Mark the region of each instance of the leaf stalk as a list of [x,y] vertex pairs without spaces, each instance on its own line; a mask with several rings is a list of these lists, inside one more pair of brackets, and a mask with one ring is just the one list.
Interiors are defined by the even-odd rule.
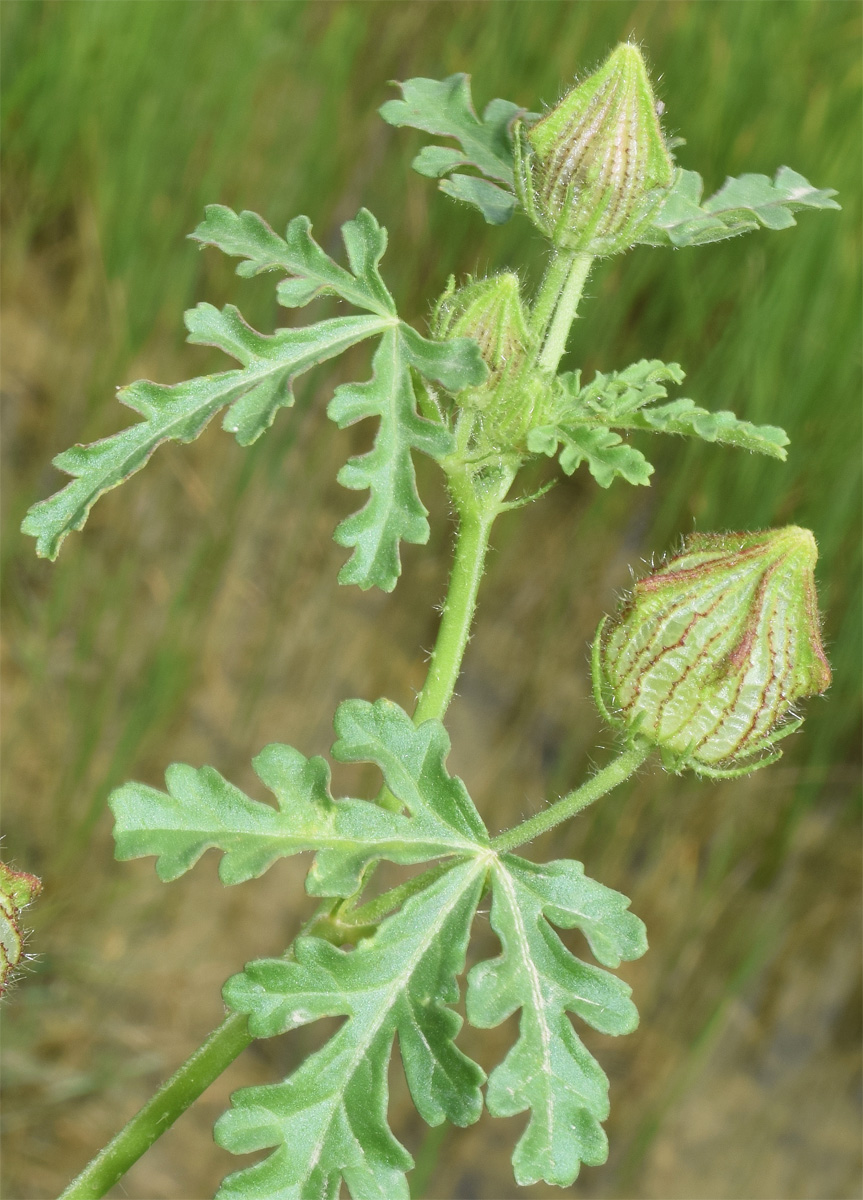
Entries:
[[569,793],[547,809],[492,840],[491,847],[498,853],[506,853],[548,831],[582,810],[629,778],[648,757],[652,747],[645,741],[638,739],[614,760],[580,787]]

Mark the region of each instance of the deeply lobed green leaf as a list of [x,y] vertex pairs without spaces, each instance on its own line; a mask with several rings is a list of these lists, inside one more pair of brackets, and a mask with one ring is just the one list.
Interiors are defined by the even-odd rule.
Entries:
[[[502,224],[511,217],[517,204],[514,194],[513,153],[509,130],[514,119],[525,112],[512,102],[500,99],[491,100],[479,119],[472,103],[469,75],[457,73],[441,81],[417,77],[400,84],[403,99],[387,101],[378,111],[384,120],[395,126],[406,126],[458,141],[460,149],[449,146],[426,146],[414,159],[412,165],[421,175],[441,179],[439,186],[442,191],[477,208],[489,224]],[[465,173],[457,168],[473,168],[480,176]]]
[[394,1035],[398,1034],[401,1057],[411,1094],[419,1112],[429,1124],[469,1125],[481,1115],[483,1070],[453,1044],[462,1020],[449,1006],[457,1001],[471,923],[483,886],[486,865],[481,857],[455,866],[380,925],[376,934],[348,953],[319,938],[298,939],[294,963],[281,959],[256,961],[226,983],[223,994],[230,1009],[249,1014],[249,1029],[257,1037],[268,1037],[325,1016],[344,1015],[349,1019],[329,1041],[281,1084],[243,1089],[232,1096],[232,1108],[216,1123],[216,1142],[237,1154],[277,1146],[267,1160],[227,1178],[218,1192],[219,1200],[262,1200],[278,1196],[284,1200],[337,1196],[343,1178],[355,1200],[407,1200],[409,1193],[404,1173],[414,1164],[387,1124],[387,1073]]
[[581,386],[580,371],[559,375],[553,422],[530,430],[527,446],[533,453],[558,454],[562,470],[569,475],[584,461],[601,487],[608,487],[618,475],[633,484],[648,484],[653,468],[640,451],[626,444],[615,429],[676,433],[752,450],[784,461],[788,439],[782,428],[767,425],[759,426],[741,420],[728,410],[713,412],[696,406],[691,399],[680,399],[656,407],[655,401],[667,398],[667,383],[681,384],[685,374],[677,363],[666,364],[656,360],[641,360],[618,372],[597,373],[589,385]]
[[577,1036],[566,1013],[572,1012],[601,1032],[614,1035],[630,1032],[638,1023],[628,986],[607,972],[581,961],[568,951],[550,925],[582,930],[598,960],[609,967],[640,956],[647,948],[644,925],[628,911],[627,898],[585,877],[580,863],[562,860],[538,866],[512,854],[496,859],[491,871],[492,893],[491,924],[502,943],[502,955],[473,967],[468,977],[467,1012],[470,1023],[481,1028],[494,1027],[520,1008],[519,1038],[502,1063],[491,1074],[485,1103],[493,1116],[511,1116],[529,1109],[531,1119],[513,1154],[514,1177],[522,1187],[541,1181],[567,1187],[577,1176],[581,1161],[593,1166],[606,1160],[608,1143],[600,1123],[608,1115],[608,1081],[602,1069]]
[[[418,1111],[429,1124],[470,1124],[480,1115],[482,1071],[453,1044],[461,1022],[448,1006],[458,1001],[457,975],[463,970],[472,917],[488,879],[493,893],[491,921],[504,949],[500,957],[475,966],[468,975],[467,1014],[472,1025],[488,1029],[521,1009],[519,1040],[490,1077],[486,1104],[493,1116],[507,1116],[530,1110],[530,1122],[513,1155],[516,1180],[524,1186],[542,1179],[566,1187],[575,1177],[581,1162],[603,1162],[608,1147],[600,1123],[608,1113],[608,1083],[603,1071],[576,1035],[567,1013],[573,1012],[601,1032],[620,1035],[638,1023],[629,988],[606,971],[581,961],[568,951],[550,925],[581,930],[599,962],[610,967],[645,953],[644,925],[628,911],[627,898],[585,877],[580,864],[566,860],[538,866],[511,854],[499,857],[479,844],[471,860],[455,864],[348,954],[319,938],[302,938],[296,945],[296,961],[269,959],[253,963],[226,984],[223,995],[232,1010],[248,1014],[251,1034],[267,1038],[325,1016],[347,1016],[347,1024],[282,1083],[237,1092],[216,1130],[218,1143],[238,1154],[275,1146],[276,1152],[263,1162],[226,1179],[219,1194],[221,1200],[336,1196],[343,1178],[354,1200],[408,1196],[403,1174],[412,1162],[388,1128],[386,1079],[393,1037],[397,1032],[406,1078]],[[418,749],[406,745],[412,779],[417,776]],[[363,727],[371,731],[377,715],[364,712]],[[388,781],[398,777],[395,757]]]
[[364,589],[374,586],[391,592],[401,572],[399,545],[401,541],[424,545],[429,538],[427,511],[419,498],[411,452],[414,448],[440,460],[452,451],[454,443],[450,431],[419,416],[410,367],[454,391],[483,380],[487,372],[475,343],[467,339],[433,343],[406,326],[386,332],[374,356],[372,380],[361,384],[346,384],[337,388],[327,414],[341,429],[367,417],[380,418],[373,448],[363,456],[352,458],[338,474],[339,482],[347,488],[372,492],[366,506],[341,522],[334,535],[336,542],[354,552],[339,574],[340,583],[354,583]]
[[381,767],[387,787],[411,814],[388,811],[366,800],[332,799],[329,766],[320,756],[308,759],[289,745],[272,744],[253,760],[256,774],[277,799],[278,808],[249,798],[211,767],[170,766],[166,773],[166,792],[138,783],[128,783],[113,792],[109,802],[115,819],[116,856],[121,861],[155,854],[158,877],[169,882],[189,870],[209,847],[222,851],[219,876],[228,885],[261,875],[275,860],[304,851],[318,852],[307,879],[307,890],[318,895],[348,896],[357,889],[362,872],[369,863],[382,858],[407,865],[450,855],[473,854],[489,837],[461,781],[450,777],[444,764],[451,744],[441,723],[432,720],[416,728],[405,712],[392,702],[351,700],[341,703],[333,721],[338,738],[332,753],[341,762],[371,762]]
[[295,217],[282,240],[258,215],[213,205],[192,237],[243,259],[237,271],[245,276],[272,269],[291,274],[277,289],[281,303],[291,306],[306,304],[318,294],[333,294],[368,312],[264,335],[249,327],[232,304],[220,311],[204,303],[186,313],[189,342],[216,346],[242,363],[242,369],[193,379],[173,386],[142,380],[120,390],[118,398],[146,419],[93,445],[74,447],[55,458],[54,465],[74,477],[72,483],[28,511],[21,529],[37,538],[37,553],[54,559],[68,533],[82,528],[96,499],[140,469],[159,445],[168,440],[188,442],[197,437],[220,409],[228,408],[222,424],[245,447],[253,442],[272,424],[278,409],[293,404],[293,379],[365,338],[384,333],[371,382],[338,389],[329,414],[342,427],[370,415],[381,419],[373,451],[348,463],[339,477],[347,487],[372,491],[367,505],[340,525],[335,539],[355,552],[340,574],[341,582],[392,590],[400,574],[399,541],[425,543],[429,534],[426,511],[417,494],[411,450],[418,450],[440,459],[452,450],[450,432],[421,418],[416,410],[411,369],[454,392],[481,383],[488,374],[477,346],[467,338],[433,343],[399,320],[378,268],[387,243],[386,232],[365,208],[341,227],[349,268],[340,267],[312,238],[309,218]]
[[599,485],[607,489],[617,476],[634,485],[647,485],[654,469],[641,452],[625,443],[619,434],[602,427],[594,428],[561,425],[539,427],[529,432],[528,447],[532,452],[555,456],[560,446],[559,461],[564,474],[571,475],[584,462]]
[[834,189],[817,189],[796,171],[784,166],[779,168],[773,181],[763,174],[745,174],[737,178],[729,177],[718,192],[702,203],[703,181],[698,172],[681,170],[653,223],[639,239],[643,244],[683,246],[702,244],[722,240],[763,227],[776,230],[795,225],[794,213],[806,209],[839,208]]
[[345,223],[341,230],[350,270],[345,270],[323,250],[311,235],[311,223],[307,216],[298,216],[289,223],[284,239],[279,237],[260,216],[248,210],[238,214],[226,206],[208,205],[204,220],[189,237],[204,244],[214,245],[227,254],[244,259],[236,268],[239,275],[249,277],[264,271],[280,270],[294,277],[278,285],[279,302],[288,307],[303,306],[319,295],[335,294],[355,306],[383,316],[396,316],[395,303],[380,275],[378,267],[387,245],[387,232],[367,209],[361,209],[355,218]]
[[228,407],[223,426],[233,432],[242,446],[252,443],[271,424],[278,409],[293,404],[292,381],[299,375],[362,340],[388,329],[393,319],[370,316],[339,317],[307,327],[281,330],[265,336],[247,326],[235,307],[228,304],[221,312],[207,303],[185,313],[191,342],[216,345],[245,364],[242,368],[167,386],[142,379],[118,391],[120,401],[143,416],[145,420],[93,444],[75,446],[54,458],[53,464],[75,479],[59,492],[29,508],[21,530],[37,538],[37,555],[54,559],[69,532],[83,528],[95,500],[142,468],[158,446],[169,440],[184,443],[194,440],[221,409]]

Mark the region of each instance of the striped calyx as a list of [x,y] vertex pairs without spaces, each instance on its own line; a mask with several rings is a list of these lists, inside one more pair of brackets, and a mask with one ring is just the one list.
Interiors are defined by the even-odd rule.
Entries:
[[470,281],[456,290],[452,281],[437,305],[432,322],[433,335],[439,339],[470,337],[477,342],[490,375],[480,386],[462,390],[453,397],[458,407],[480,410],[485,434],[500,445],[514,448],[523,441],[526,430],[533,421],[538,402],[549,390],[547,381],[532,369],[532,342],[517,276],[509,272]]
[[813,572],[818,550],[810,531],[792,526],[784,529],[754,533],[694,534],[684,539],[683,550],[637,583],[615,618],[601,622],[594,647],[594,684],[598,705],[612,724],[659,747],[666,765],[676,770],[689,766],[703,775],[740,774],[777,759],[779,752],[769,752],[775,741],[799,726],[792,709],[799,699],[825,691],[832,677],[821,641]]
[[559,248],[597,255],[617,254],[632,245],[655,214],[674,178],[674,165],[659,124],[656,102],[641,53],[635,45],[619,44],[598,71],[573,88],[558,105],[527,130],[521,125],[514,130],[516,147],[516,180],[520,198],[527,214]]

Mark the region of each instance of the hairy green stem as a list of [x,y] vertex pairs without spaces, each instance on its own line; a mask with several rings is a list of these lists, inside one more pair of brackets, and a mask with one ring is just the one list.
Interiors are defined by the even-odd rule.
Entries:
[[342,926],[347,933],[376,925],[388,914],[398,908],[413,895],[425,889],[452,867],[456,859],[451,859],[441,862],[384,893],[359,908],[346,910],[341,918]]
[[629,778],[650,754],[651,748],[648,743],[639,741],[626,750],[579,788],[571,792],[544,811],[493,839],[491,846],[497,853],[505,853],[537,837],[571,817]]
[[[420,694],[414,718],[417,724],[432,717],[443,718],[453,694],[470,631],[492,526],[514,477],[515,469],[501,468],[485,486],[477,488],[466,471],[454,471],[449,481],[460,519],[450,583],[426,683]],[[70,1184],[59,1200],[99,1200],[253,1040],[247,1030],[247,1017],[235,1013],[227,1018]],[[439,865],[357,910],[340,912],[345,906],[327,901],[305,925],[301,934],[348,935],[376,922],[447,868]]]
[[248,1032],[248,1020],[246,1014],[232,1014],[208,1037],[127,1124],[91,1161],[63,1192],[58,1200],[96,1200],[106,1194],[141,1156],[239,1055],[254,1040]]
[[442,720],[454,693],[471,630],[480,582],[484,571],[491,529],[515,475],[515,468],[500,468],[485,491],[479,490],[465,471],[455,471],[450,478],[450,487],[459,515],[459,525],[448,591],[443,605],[441,621],[426,680],[418,698],[413,718],[416,725],[432,718]]
[[[537,362],[539,368],[550,375],[555,374],[566,347],[566,343],[593,260],[592,256],[582,253],[569,256],[566,260],[568,271],[558,293],[553,315],[547,329]],[[556,275],[553,283],[560,284]]]
[[[205,1040],[108,1144],[104,1146],[62,1193],[58,1200],[97,1200],[105,1195],[158,1138],[178,1119],[255,1039],[248,1033],[246,1014],[231,1013]],[[327,923],[335,905],[334,901],[325,899],[301,929],[299,936],[312,933],[318,925]],[[293,944],[284,957],[293,957]]]
[[530,332],[537,347],[541,347],[554,311],[569,276],[575,254],[571,252],[553,250],[545,275],[531,306]]

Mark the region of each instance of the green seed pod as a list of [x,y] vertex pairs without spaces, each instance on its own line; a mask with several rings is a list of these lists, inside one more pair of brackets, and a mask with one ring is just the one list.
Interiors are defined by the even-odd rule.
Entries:
[[601,622],[594,646],[594,684],[598,705],[612,724],[659,747],[666,765],[677,770],[687,766],[706,775],[740,774],[778,759],[778,751],[761,758],[754,757],[800,725],[792,709],[798,700],[826,690],[832,675],[821,642],[813,572],[818,552],[810,531],[794,527],[756,533],[694,534],[684,539],[682,551],[638,582],[615,618]]
[[453,399],[459,407],[470,407],[481,411],[483,430],[492,441],[506,448],[514,448],[523,440],[539,401],[550,390],[547,382],[531,369],[531,339],[517,277],[513,273],[505,272],[491,277],[469,281],[463,288],[455,289],[452,282],[438,303],[432,322],[432,333],[439,339],[470,337],[478,343],[484,361],[489,369],[489,376],[481,386],[460,391]]
[[652,219],[674,178],[674,165],[658,121],[657,106],[641,53],[635,45],[619,44],[599,70],[571,90],[556,106],[529,129],[515,127],[516,181],[520,199],[529,217],[557,246],[594,255],[610,255],[629,248]]

